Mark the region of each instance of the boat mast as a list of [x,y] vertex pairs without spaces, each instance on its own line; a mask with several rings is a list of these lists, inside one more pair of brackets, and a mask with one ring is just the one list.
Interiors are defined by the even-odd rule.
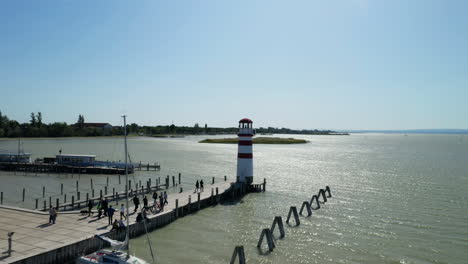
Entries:
[[21,137],[19,137],[18,140],[18,145],[17,158],[16,162],[19,163],[20,149],[21,141]]
[[126,195],[125,193],[126,207],[126,239],[128,239],[127,248],[127,254],[130,255],[129,240],[130,240],[129,235],[129,210],[128,191],[128,170],[127,159],[128,155],[127,148],[127,140],[126,121],[126,115],[123,115],[124,123],[124,136],[125,156],[125,189]]

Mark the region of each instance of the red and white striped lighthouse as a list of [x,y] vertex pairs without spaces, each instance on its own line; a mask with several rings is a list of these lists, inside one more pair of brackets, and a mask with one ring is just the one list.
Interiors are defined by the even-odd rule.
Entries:
[[238,146],[238,153],[237,174],[238,182],[247,183],[249,184],[253,182],[253,157],[252,138],[255,134],[255,131],[252,126],[253,124],[252,120],[246,118],[239,120],[239,130],[238,135],[239,139]]

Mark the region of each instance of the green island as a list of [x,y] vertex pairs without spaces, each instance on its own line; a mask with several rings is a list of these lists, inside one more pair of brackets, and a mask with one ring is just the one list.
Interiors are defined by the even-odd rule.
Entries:
[[[253,139],[253,143],[256,144],[303,144],[308,142],[307,140],[290,138],[268,137],[258,137]],[[238,138],[223,138],[221,139],[207,139],[199,141],[199,143],[212,143],[231,144],[237,144],[238,142]]]

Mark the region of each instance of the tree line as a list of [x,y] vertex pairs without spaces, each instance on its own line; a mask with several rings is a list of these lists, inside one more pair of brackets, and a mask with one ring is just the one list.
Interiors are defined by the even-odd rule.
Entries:
[[[119,136],[123,134],[123,127],[114,127],[107,129],[85,126],[85,117],[80,114],[75,124],[68,124],[65,122],[56,122],[48,124],[43,123],[43,117],[41,112],[35,113],[31,113],[29,123],[20,123],[15,120],[10,119],[0,111],[0,137],[78,137],[101,136]],[[160,125],[156,126],[140,126],[135,123],[127,125],[127,133],[132,134],[149,136],[183,134],[189,135],[206,134],[234,134],[238,132],[238,127],[219,128],[213,127],[208,127],[208,125],[201,126],[197,123],[193,126]],[[270,134],[315,134],[319,135],[336,134],[336,132],[328,130],[296,130],[285,128],[275,128],[271,127],[265,128],[261,127],[256,129],[257,134],[267,133]]]

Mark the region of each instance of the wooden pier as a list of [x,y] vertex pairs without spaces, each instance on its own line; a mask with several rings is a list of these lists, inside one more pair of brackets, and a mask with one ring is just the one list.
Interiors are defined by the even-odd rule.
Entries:
[[[73,263],[77,256],[93,252],[104,246],[102,241],[94,237],[97,233],[115,239],[123,240],[125,232],[110,231],[111,226],[107,225],[108,221],[107,216],[98,220],[96,214],[93,216],[81,215],[79,211],[60,212],[54,225],[48,225],[48,212],[5,206],[0,206],[0,253],[5,253],[8,247],[7,232],[14,232],[12,239],[12,256],[0,255],[0,264],[12,263],[19,264],[54,264]],[[155,214],[149,214],[146,226],[149,231],[159,228],[172,222],[179,218],[206,207],[214,205],[222,201],[235,198],[246,193],[250,188],[227,181],[220,181],[219,183],[205,184],[205,191],[200,193],[193,193],[192,191],[169,194],[168,200],[169,205],[165,206],[162,212]],[[130,237],[134,238],[145,233],[145,227],[143,222],[136,222],[136,214],[130,214]],[[114,219],[118,219],[118,211],[114,215]],[[129,210],[133,211],[132,205]]]
[[[9,171],[21,172],[38,173],[60,173],[93,174],[125,174],[125,168],[119,168],[107,166],[90,166],[68,165],[52,163],[38,163],[4,162],[0,162],[0,170]],[[133,163],[129,165],[128,172],[132,174],[135,170],[142,171],[144,170],[149,171],[158,171],[161,169],[161,165],[156,162],[152,164],[149,163],[145,164],[141,163]]]
[[[93,174],[125,174],[125,169],[120,168],[102,167],[97,167],[89,166],[85,167],[65,165],[58,164],[38,163],[20,163],[0,162],[0,170],[9,171],[21,172],[38,173],[60,173]],[[128,173],[133,173],[134,170],[130,168]]]

